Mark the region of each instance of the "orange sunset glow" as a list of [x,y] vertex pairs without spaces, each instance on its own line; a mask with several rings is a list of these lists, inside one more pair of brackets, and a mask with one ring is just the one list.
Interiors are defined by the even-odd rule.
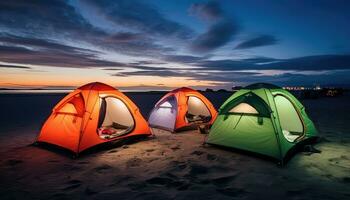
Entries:
[[90,82],[98,81],[122,88],[134,88],[142,87],[153,88],[162,87],[170,89],[189,85],[201,88],[210,87],[221,83],[217,81],[205,81],[193,80],[190,76],[186,77],[172,77],[150,76],[128,76],[126,77],[122,76],[118,77],[109,75],[112,73],[101,69],[83,68],[69,68],[47,67],[31,67],[35,70],[31,70],[30,73],[22,73],[23,69],[12,69],[0,68],[0,87],[29,88],[57,87],[61,88],[70,87],[75,87]]

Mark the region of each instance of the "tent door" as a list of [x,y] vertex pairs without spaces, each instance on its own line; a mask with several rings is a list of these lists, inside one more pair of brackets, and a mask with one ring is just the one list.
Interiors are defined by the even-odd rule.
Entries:
[[135,121],[133,117],[131,112],[127,106],[123,101],[116,97],[110,96],[105,97],[101,98],[100,109],[99,119],[98,124],[98,128],[97,132],[102,139],[112,139],[129,133],[133,130],[135,125]]
[[167,129],[172,130],[174,129],[176,120],[177,112],[177,103],[176,99],[174,95],[171,95],[166,98],[159,103],[153,110],[149,117],[149,124],[156,127],[162,127]]
[[197,97],[193,96],[189,96],[187,100],[187,105],[188,109],[186,113],[185,120],[187,123],[200,122],[209,122],[211,119],[211,114],[208,108],[202,100]]
[[281,127],[283,135],[287,141],[292,142],[296,141],[299,137],[303,136],[304,132],[304,126],[302,121],[297,110],[293,104],[289,99],[282,95],[277,94],[274,98]]

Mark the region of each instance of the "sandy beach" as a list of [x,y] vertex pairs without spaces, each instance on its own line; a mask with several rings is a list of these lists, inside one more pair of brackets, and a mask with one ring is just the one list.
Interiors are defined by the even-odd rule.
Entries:
[[[199,134],[196,130],[172,134],[166,131],[154,129],[155,137],[139,141],[133,141],[116,145],[86,153],[77,159],[73,159],[65,152],[54,149],[34,146],[32,144],[42,124],[50,113],[52,108],[65,94],[0,94],[0,101],[2,109],[0,124],[0,157],[0,199],[75,199],[79,198],[104,199],[268,199],[350,199],[350,134],[349,130],[350,96],[348,92],[342,97],[311,99],[302,101],[320,133],[322,141],[314,146],[322,153],[313,153],[303,152],[297,153],[282,169],[270,160],[231,150],[223,149],[212,146],[202,145],[206,135]],[[140,108],[146,118],[155,103],[164,93],[126,93]],[[204,93],[213,103],[217,108],[231,94],[227,93]]]

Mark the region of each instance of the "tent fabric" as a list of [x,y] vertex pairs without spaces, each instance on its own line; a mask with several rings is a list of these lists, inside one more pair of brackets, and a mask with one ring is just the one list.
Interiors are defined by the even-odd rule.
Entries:
[[[147,136],[152,134],[146,121],[143,117],[138,108],[130,99],[121,92],[111,86],[97,82],[87,84],[76,89],[61,100],[53,109],[53,111],[44,124],[37,138],[37,142],[44,142],[56,145],[70,150],[76,153],[79,153],[89,148],[99,144],[129,137],[142,135]],[[99,130],[103,125],[116,126],[115,122],[122,127],[131,127],[126,134],[108,138],[99,136]],[[102,104],[105,100],[105,105]],[[130,122],[133,118],[133,123]],[[117,119],[119,117],[123,118]]]
[[196,119],[207,120],[207,124],[208,123],[212,124],[218,114],[211,102],[204,96],[197,91],[189,88],[183,87],[184,88],[179,88],[172,91],[163,96],[155,105],[149,116],[148,122],[151,127],[161,128],[169,131],[174,132],[178,131],[184,128],[192,127]]
[[[235,148],[249,151],[269,156],[282,161],[291,149],[300,142],[313,137],[317,137],[317,131],[313,123],[306,113],[304,106],[289,92],[279,87],[268,84],[254,84],[236,92],[224,102],[221,106],[217,117],[213,124],[206,142],[212,144]],[[247,108],[246,104],[254,108],[259,114],[241,112],[229,113],[233,109],[242,104]]]

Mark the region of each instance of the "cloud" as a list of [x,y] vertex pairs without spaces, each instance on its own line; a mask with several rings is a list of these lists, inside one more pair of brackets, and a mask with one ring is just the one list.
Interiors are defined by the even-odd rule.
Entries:
[[236,60],[205,60],[197,63],[197,65],[207,69],[226,70],[289,70],[308,71],[313,70],[331,70],[350,69],[350,55],[321,55],[317,56],[310,56],[294,58],[286,59],[282,59],[264,58],[266,57],[259,58]]
[[182,55],[167,55],[171,57],[172,62],[178,62],[190,66],[182,67],[169,67],[169,65],[145,65],[138,63],[129,63],[125,65],[130,69],[136,69],[137,71],[123,73],[126,75],[136,75],[157,76],[158,73],[161,76],[168,76],[172,75],[177,76],[184,76],[199,77],[205,78],[219,73],[222,79],[230,78],[234,74],[245,74],[246,72],[252,75],[263,74],[263,71],[269,70],[273,72],[274,71],[282,74],[291,71],[302,73],[306,72],[319,71],[346,70],[350,69],[350,55],[326,55],[302,57],[287,59],[277,59],[265,57],[259,57],[237,60],[210,60],[205,57],[189,57]]
[[121,71],[125,69],[121,68],[104,68],[101,70],[110,71]]
[[[161,84],[153,85],[139,84],[141,85],[132,86],[122,87],[118,87],[118,89],[123,90],[137,90],[146,91],[148,90],[149,91],[162,89],[160,90],[170,90],[175,89],[175,87],[171,87]],[[156,98],[154,103],[156,103],[157,99]]]
[[106,41],[115,42],[127,42],[136,41],[142,39],[144,39],[142,35],[142,34],[137,33],[125,32],[121,32],[114,34],[108,37],[107,37]]
[[53,49],[57,51],[64,51],[62,52],[69,51],[81,51],[93,53],[97,53],[97,51],[92,51],[92,50],[75,47],[64,45],[65,44],[60,44],[55,41],[47,39],[41,39],[30,37],[25,37],[14,35],[3,33],[2,35],[0,32],[0,42],[5,44],[17,46],[25,46],[33,48],[36,48]]
[[138,61],[130,63],[128,64],[139,65],[147,65],[152,64],[157,65],[166,64],[166,62],[155,60],[141,60],[139,61]]
[[255,76],[247,77],[247,81],[251,83],[252,82],[265,82],[267,81],[274,84],[282,86],[312,86],[322,84],[320,85],[332,86],[336,86],[343,85],[350,86],[350,70],[333,70],[335,71],[330,71],[325,74],[305,74],[285,73],[277,75],[270,76],[266,75],[262,76]]
[[210,70],[219,70],[223,71],[238,70],[250,70],[264,68],[255,64],[257,63],[255,63],[250,61],[247,61],[243,59],[244,60],[207,60],[197,63],[197,65],[202,67],[205,69]]
[[144,70],[140,71],[126,72],[121,72],[113,75],[116,76],[151,76],[168,77],[182,77],[185,75],[187,78],[188,76],[188,74],[186,75],[175,70],[174,71],[168,70],[161,70],[158,69],[154,70]]
[[266,66],[264,65],[265,68],[276,69],[290,69],[303,71],[304,70],[331,70],[350,69],[350,54],[348,55],[344,54],[346,55],[328,55],[308,56],[295,58],[280,60],[280,62],[267,64]]
[[116,62],[112,62],[104,60],[99,59],[97,52],[89,50],[56,43],[54,41],[46,40],[35,38],[30,38],[22,37],[11,35],[0,35],[0,57],[0,61],[4,62],[13,63],[17,63],[39,65],[44,65],[62,67],[96,67],[119,66],[126,66],[125,64]]
[[31,69],[31,67],[16,65],[12,65],[0,64],[0,68],[7,68],[22,69]]
[[138,71],[124,72],[120,72],[110,75],[115,76],[120,76],[124,77],[131,76],[144,76],[167,77],[180,77],[187,78],[191,80],[203,81],[204,80],[208,81],[225,82],[232,82],[236,80],[244,80],[248,76],[258,75],[261,73],[257,72],[233,71],[221,71],[212,69],[198,68],[175,68],[160,67],[162,68],[157,67],[135,66],[135,68],[139,69]]
[[218,48],[228,43],[232,38],[232,37],[238,33],[239,27],[233,19],[226,16],[217,1],[210,1],[206,3],[198,3],[191,5],[189,10],[191,14],[197,16],[201,19],[210,22],[207,31],[203,33],[198,35],[192,42],[190,47],[193,51],[202,53],[203,52],[208,52]]
[[11,29],[14,31],[20,31],[23,33],[29,33],[44,36],[48,35],[55,36],[59,33],[63,36],[68,36],[68,35],[82,38],[94,36],[104,35],[104,32],[94,27],[83,18],[72,5],[67,2],[69,1],[53,0],[48,1],[44,0],[31,1],[25,0],[18,0],[14,1],[0,1],[0,16],[1,26],[7,29]]
[[259,47],[264,46],[273,45],[278,43],[278,41],[274,36],[270,35],[260,35],[260,36],[250,39],[239,44],[234,48],[237,49],[247,49]]
[[[137,2],[129,3],[129,1],[122,1],[110,2],[111,6],[101,7],[112,13],[119,13],[123,18],[126,27],[129,26],[134,27],[137,20],[145,27],[138,31],[118,31],[117,28],[111,32],[92,25],[89,20],[83,17],[79,9],[71,5],[71,1],[57,0],[48,1],[40,0],[34,2],[25,0],[19,0],[10,2],[0,1],[0,32],[43,39],[57,40],[64,43],[65,42],[85,45],[95,50],[116,53],[133,56],[144,56],[153,57],[162,53],[171,52],[175,50],[170,47],[165,47],[159,44],[158,40],[151,38],[149,32],[146,31],[147,26],[153,26],[154,31],[159,32],[168,37],[170,35],[184,32],[187,28],[175,22],[166,20],[158,11],[148,5],[138,4]],[[106,5],[101,1],[95,1],[96,5]],[[128,21],[132,21],[135,23],[127,24]],[[170,29],[172,23],[175,29]],[[152,20],[154,24],[147,24]],[[120,9],[126,9],[122,13]],[[132,10],[127,10],[128,6]],[[164,25],[164,30],[161,29]],[[121,6],[116,5],[121,4]]]
[[188,64],[191,63],[196,63],[209,57],[203,57],[188,55],[165,55],[160,58],[164,60],[164,61],[180,63]]
[[39,50],[32,50],[22,47],[14,47],[4,46],[0,45],[0,59],[2,62],[27,64],[38,65],[54,66],[59,67],[71,67],[76,68],[97,67],[120,66],[120,63],[113,62],[97,59],[95,55],[79,52],[74,51],[69,52],[65,52],[50,50],[51,51]]
[[223,17],[223,12],[218,2],[216,1],[208,1],[210,2],[202,3],[195,3],[191,5],[189,10],[190,14],[197,16],[202,19],[207,20],[216,20],[222,17]]
[[213,50],[224,45],[231,40],[232,36],[236,34],[238,30],[238,28],[232,22],[227,20],[228,21],[221,21],[209,27],[208,31],[200,35],[194,40],[192,45],[192,49],[198,52],[205,52]]
[[172,36],[184,39],[190,38],[193,32],[190,28],[172,20],[169,20],[156,9],[149,4],[146,4],[140,1],[118,0],[119,1],[103,0],[91,0],[87,1],[81,1],[81,3],[87,3],[93,8],[102,16],[111,22],[118,26],[122,26],[149,33],[153,34],[167,37]]

